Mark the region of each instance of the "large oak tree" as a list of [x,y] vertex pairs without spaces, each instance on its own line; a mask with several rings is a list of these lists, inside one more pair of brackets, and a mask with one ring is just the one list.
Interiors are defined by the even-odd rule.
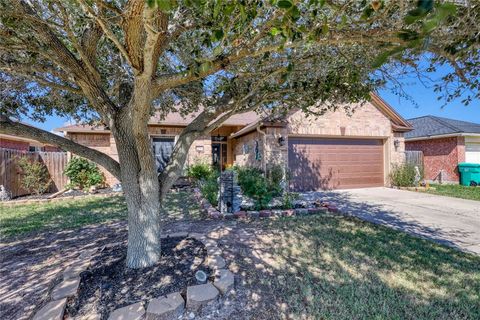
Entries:
[[[316,1],[272,0],[267,1],[175,0],[0,0],[0,133],[14,134],[57,145],[103,166],[122,182],[128,209],[129,231],[127,261],[128,267],[137,268],[153,265],[160,257],[160,210],[164,196],[181,172],[189,148],[194,140],[216,128],[231,115],[251,110],[283,113],[293,107],[315,116],[344,103],[367,101],[371,91],[408,70],[421,74],[448,63],[452,68],[436,89],[446,100],[462,97],[465,103],[478,96],[479,5],[477,1],[378,1],[320,0]],[[53,134],[24,125],[16,120],[26,117],[40,121],[51,114],[72,116],[86,122],[99,122],[109,127],[116,142],[119,158],[118,162],[106,155]],[[197,116],[180,134],[167,167],[158,174],[146,124],[154,111],[164,115],[173,111],[188,114],[198,112]],[[428,60],[427,70],[421,70],[420,58]]]

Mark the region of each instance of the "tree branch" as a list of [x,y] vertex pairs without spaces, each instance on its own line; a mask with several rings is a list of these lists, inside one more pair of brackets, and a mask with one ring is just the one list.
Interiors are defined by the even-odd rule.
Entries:
[[95,13],[93,9],[83,0],[78,0],[85,12],[93,19],[97,22],[102,29],[107,38],[111,40],[123,56],[128,62],[131,66],[135,68],[133,64],[127,51],[120,41],[115,35],[111,29],[110,29],[105,21]]
[[88,159],[102,166],[120,181],[121,178],[119,163],[107,155],[97,150],[89,148],[65,138],[49,132],[27,125],[17,122],[13,122],[4,115],[0,115],[0,133],[18,136],[27,138],[41,142],[58,146],[75,154]]

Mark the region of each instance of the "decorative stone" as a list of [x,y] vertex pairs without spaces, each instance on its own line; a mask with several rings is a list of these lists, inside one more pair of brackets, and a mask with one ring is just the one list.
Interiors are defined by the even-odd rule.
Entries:
[[210,256],[218,255],[222,254],[222,251],[216,246],[210,246],[206,247],[207,249],[207,254]]
[[248,211],[247,215],[252,219],[255,219],[259,217],[260,216],[258,211]]
[[200,310],[203,306],[207,305],[213,302],[218,298],[219,292],[217,288],[210,283],[205,284],[187,287],[187,309],[194,311]]
[[319,208],[315,208],[317,209],[317,213],[327,213],[328,211],[329,210],[325,207],[317,207]]
[[272,215],[277,217],[281,217],[282,215],[282,211],[280,210],[272,210]]
[[269,210],[262,210],[259,212],[259,216],[262,217],[270,217],[272,214],[273,213]]
[[190,237],[195,239],[199,241],[200,241],[206,238],[207,237],[203,234],[199,233],[189,233],[189,235]]
[[215,275],[214,285],[222,294],[226,294],[227,293],[233,288],[234,284],[234,276],[232,272],[228,270],[224,269],[218,269]]
[[10,192],[2,185],[0,185],[0,202],[5,201],[11,200],[12,197]]
[[329,212],[335,213],[339,213],[341,211],[334,205],[328,205],[328,207],[327,207]]
[[140,320],[143,316],[145,314],[145,310],[141,302],[140,302],[121,308],[117,309],[110,314],[108,320]]
[[33,318],[33,320],[62,320],[63,318],[66,305],[66,298],[63,298],[63,299],[51,301],[48,303],[37,312]]
[[52,293],[52,298],[53,300],[57,300],[61,299],[75,295],[78,289],[80,281],[80,277],[74,277],[76,278],[66,279],[60,283],[60,284],[55,287]]
[[172,237],[186,237],[188,236],[188,232],[177,232],[175,233],[171,233],[167,236]]
[[225,260],[222,257],[218,255],[213,255],[215,256],[208,256],[207,261],[207,265],[213,269],[220,269],[225,268],[226,264]]
[[146,320],[165,320],[176,319],[183,313],[185,306],[185,302],[179,292],[175,292],[167,295],[166,297],[151,300],[147,307],[146,316]]
[[287,217],[294,216],[295,214],[295,210],[291,209],[286,209],[288,210],[284,210],[282,213],[283,216]]
[[240,219],[245,219],[247,217],[247,213],[244,211],[239,211],[234,213],[235,218]]
[[306,208],[308,205],[307,201],[301,200],[297,200],[293,201],[293,206],[296,208]]
[[64,270],[63,274],[63,278],[64,280],[77,278],[80,274],[81,273],[87,269],[90,265],[91,264],[89,260],[81,260],[75,262]]
[[268,205],[268,208],[273,209],[281,208],[283,206],[283,202],[282,198],[273,198]]

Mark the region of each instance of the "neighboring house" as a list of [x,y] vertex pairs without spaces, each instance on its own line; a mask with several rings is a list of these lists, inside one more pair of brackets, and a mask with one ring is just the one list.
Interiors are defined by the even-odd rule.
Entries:
[[406,150],[419,151],[423,151],[425,179],[432,181],[438,180],[455,182],[459,181],[458,163],[463,162],[480,163],[480,124],[439,117],[429,115],[408,120],[415,129],[405,134],[406,144]]
[[42,151],[53,152],[62,151],[61,149],[55,146],[44,144],[40,142],[33,140],[25,138],[15,136],[11,135],[0,134],[0,148],[16,150],[27,151],[33,152],[36,151]]
[[[372,93],[372,100],[357,108],[350,117],[341,107],[335,112],[331,111],[319,118],[307,117],[300,111],[292,111],[286,117],[273,121],[252,112],[232,116],[219,129],[212,131],[209,135],[196,140],[189,151],[187,165],[200,161],[208,162],[221,169],[235,164],[253,166],[266,170],[273,164],[281,165],[289,172],[291,189],[297,191],[344,188],[383,186],[389,184],[388,178],[392,164],[404,162],[404,132],[411,130],[410,125],[377,95]],[[159,171],[163,168],[171,153],[175,140],[186,125],[193,119],[194,115],[184,118],[174,112],[163,119],[152,117],[148,126]],[[57,129],[73,140],[106,153],[118,160],[115,142],[108,130],[104,128],[79,125],[73,125]],[[107,173],[107,181],[111,184],[117,182]]]

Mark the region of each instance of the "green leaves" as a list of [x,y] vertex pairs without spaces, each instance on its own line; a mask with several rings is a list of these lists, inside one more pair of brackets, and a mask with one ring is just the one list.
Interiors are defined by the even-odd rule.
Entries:
[[292,1],[288,0],[280,0],[277,2],[277,6],[280,8],[285,9],[289,9],[294,6],[293,5]]

